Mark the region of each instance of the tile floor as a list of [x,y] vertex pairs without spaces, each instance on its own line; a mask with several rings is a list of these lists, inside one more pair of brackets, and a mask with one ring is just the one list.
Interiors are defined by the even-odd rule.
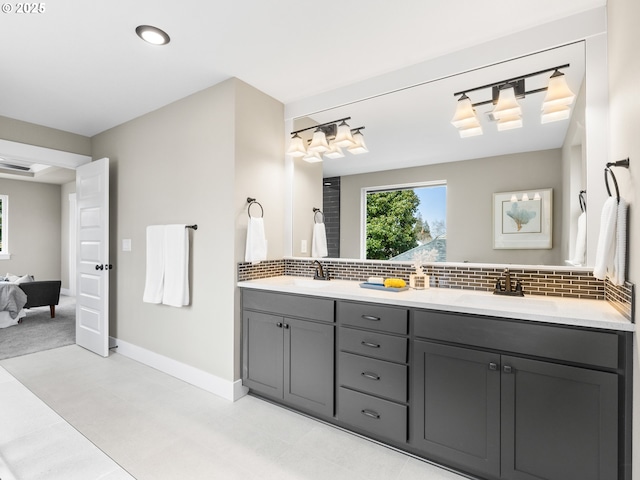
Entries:
[[74,480],[115,480],[135,478],[139,480],[186,479],[260,479],[403,480],[407,479],[458,480],[466,478],[439,468],[261,400],[248,396],[232,403],[116,353],[104,359],[74,345],[0,361],[0,479],[5,480]]

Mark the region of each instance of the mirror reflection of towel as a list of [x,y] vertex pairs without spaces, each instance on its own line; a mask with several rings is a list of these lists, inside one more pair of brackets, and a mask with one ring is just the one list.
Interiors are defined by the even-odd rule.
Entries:
[[582,212],[578,218],[577,227],[576,243],[575,247],[574,256],[572,262],[575,265],[584,265],[585,261],[586,247],[586,238],[587,234],[586,223],[586,212]]
[[319,258],[328,256],[326,233],[325,224],[323,223],[314,223],[313,233],[312,240],[312,257]]
[[264,227],[264,222],[262,217],[250,217],[247,226],[247,232],[245,256],[245,261],[255,264],[259,263],[259,262],[267,259],[267,242]]

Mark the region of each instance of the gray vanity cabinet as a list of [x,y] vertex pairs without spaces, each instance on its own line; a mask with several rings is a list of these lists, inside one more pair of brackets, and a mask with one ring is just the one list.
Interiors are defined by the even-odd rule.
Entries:
[[622,337],[613,332],[602,332],[439,312],[415,311],[411,416],[412,435],[410,443],[427,457],[486,478],[513,480],[611,480],[625,478],[618,468],[621,436],[618,428],[621,410],[619,390],[624,384],[617,364],[624,358]]
[[[287,295],[265,292],[245,291],[243,295],[243,384],[255,392],[320,416],[332,417],[334,410],[334,347],[333,300]],[[289,313],[306,316],[304,318],[293,318]],[[268,313],[258,309],[269,309]]]

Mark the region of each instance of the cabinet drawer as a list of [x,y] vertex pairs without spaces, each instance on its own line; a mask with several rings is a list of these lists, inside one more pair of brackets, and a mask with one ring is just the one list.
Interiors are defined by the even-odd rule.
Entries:
[[339,385],[345,386],[402,402],[407,402],[407,366],[342,352],[339,354],[338,375]]
[[407,407],[399,404],[349,390],[341,387],[338,393],[338,407],[337,416],[339,420],[360,428],[375,435],[398,442],[407,442]]
[[244,289],[242,298],[243,304],[243,308],[247,309],[263,311],[280,315],[310,319],[329,322],[334,322],[334,300],[322,298],[291,295],[257,290]]
[[383,306],[374,304],[342,302],[338,302],[337,309],[337,316],[341,324],[371,329],[379,331],[402,334],[408,334],[408,309]]
[[610,333],[516,321],[436,311],[415,310],[414,336],[516,353],[524,355],[530,355],[610,368],[618,368],[618,353],[619,337],[614,333]]
[[407,348],[408,342],[407,338],[397,337],[385,334],[353,329],[349,328],[341,327],[339,331],[339,346],[341,350],[351,352],[400,363],[407,363]]

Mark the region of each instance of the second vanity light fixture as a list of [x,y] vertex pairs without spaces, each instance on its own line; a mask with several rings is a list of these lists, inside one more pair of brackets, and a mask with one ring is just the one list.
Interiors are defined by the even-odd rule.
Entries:
[[[459,97],[455,114],[451,122],[458,130],[462,138],[479,135],[483,133],[475,108],[484,105],[493,104],[494,108],[490,113],[490,117],[497,122],[497,130],[502,131],[523,127],[522,110],[517,100],[531,94],[542,92],[547,92],[541,107],[541,123],[547,123],[566,119],[570,117],[571,106],[576,95],[568,87],[564,74],[559,70],[569,68],[570,64],[566,64],[536,72],[455,93],[454,96]],[[525,86],[525,79],[543,74],[553,72],[551,76],[547,87],[526,91]],[[492,89],[492,99],[490,100],[472,103],[467,93],[474,92],[485,89]]]
[[[356,155],[368,152],[361,130],[366,128],[363,126],[352,129],[346,122],[351,117],[346,117],[337,120],[309,127],[291,132],[292,137],[287,152],[290,156],[299,157],[310,163],[320,162],[323,160],[323,156],[332,159],[341,158],[345,156],[342,150],[344,147],[352,154]],[[303,139],[298,134],[315,128],[313,136],[307,148]]]

